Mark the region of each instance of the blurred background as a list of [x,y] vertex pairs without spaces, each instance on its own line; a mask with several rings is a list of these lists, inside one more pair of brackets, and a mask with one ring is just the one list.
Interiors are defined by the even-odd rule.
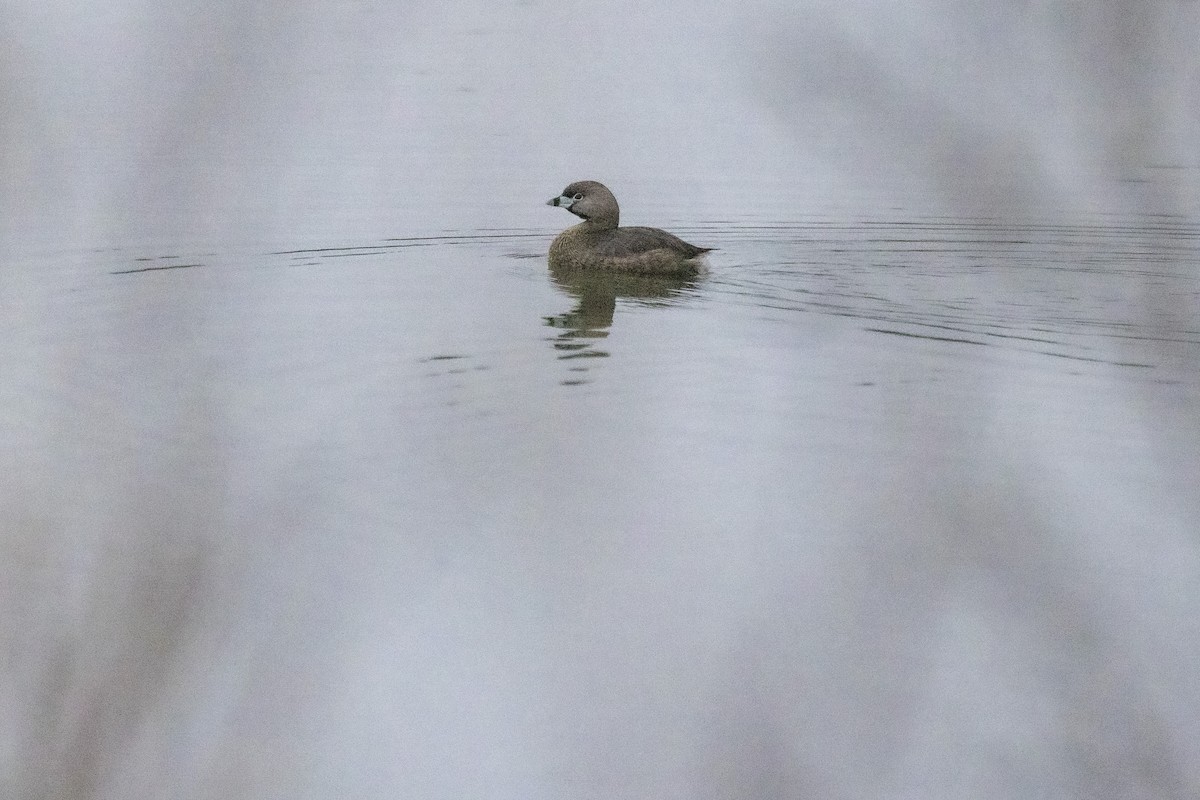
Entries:
[[[1077,3],[660,2],[144,3],[6,3],[0,30],[0,794],[12,798],[638,797],[657,798],[1192,798],[1200,791],[1200,5],[1192,0]],[[621,201],[623,223],[658,225],[716,251],[695,281],[621,281],[548,273],[544,252],[572,218],[543,202],[575,179],[603,180]]]

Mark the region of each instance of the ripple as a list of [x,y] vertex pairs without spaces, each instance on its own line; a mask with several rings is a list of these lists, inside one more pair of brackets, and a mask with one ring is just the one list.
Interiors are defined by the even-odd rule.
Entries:
[[1176,298],[1184,308],[1200,305],[1200,288],[1194,267],[1200,259],[1200,228],[1180,218],[1150,218],[1074,221],[1022,221],[957,218],[839,221],[813,220],[791,223],[743,225],[712,224],[710,229],[725,262],[716,268],[706,290],[727,303],[861,320],[864,332],[924,339],[951,345],[991,346],[1047,356],[1139,368],[1153,367],[1153,360],[1110,355],[1131,342],[1200,346],[1200,332],[1191,317],[1149,300],[1147,295]]

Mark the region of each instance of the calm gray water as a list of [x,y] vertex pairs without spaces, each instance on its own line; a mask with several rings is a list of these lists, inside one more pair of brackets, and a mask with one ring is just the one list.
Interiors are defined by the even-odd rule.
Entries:
[[[380,6],[345,2],[265,12],[253,7],[113,4],[84,19],[69,4],[17,8],[0,27],[11,48],[3,91],[0,310],[0,795],[17,798],[1190,798],[1200,793],[1200,171],[1196,3],[1148,3],[1134,11],[1034,3],[1003,13],[981,2],[885,11],[870,3],[580,7],[545,3]],[[579,178],[603,179],[620,198],[624,223],[660,225],[714,251],[707,272],[690,281],[552,275],[544,253],[571,216],[543,201]]]

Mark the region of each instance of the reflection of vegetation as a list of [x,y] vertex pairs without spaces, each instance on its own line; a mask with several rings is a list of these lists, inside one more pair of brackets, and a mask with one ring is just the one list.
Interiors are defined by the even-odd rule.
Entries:
[[[697,284],[697,278],[635,275],[564,269],[551,267],[550,271],[553,282],[578,301],[575,308],[567,312],[545,318],[546,325],[563,330],[553,341],[555,349],[561,351],[560,359],[575,359],[607,357],[609,353],[592,347],[592,340],[605,338],[612,323],[618,297],[650,304],[669,304],[672,299]],[[576,371],[585,371],[580,366]]]

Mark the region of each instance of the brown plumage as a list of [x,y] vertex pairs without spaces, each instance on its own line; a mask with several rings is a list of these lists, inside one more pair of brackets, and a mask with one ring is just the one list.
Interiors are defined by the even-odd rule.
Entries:
[[566,186],[561,195],[550,200],[547,204],[565,208],[585,221],[562,232],[551,245],[548,258],[551,266],[558,269],[590,269],[645,274],[674,275],[692,275],[699,271],[700,265],[695,258],[713,249],[694,246],[663,230],[647,227],[619,227],[619,207],[615,197],[607,187],[595,181],[579,181]]

